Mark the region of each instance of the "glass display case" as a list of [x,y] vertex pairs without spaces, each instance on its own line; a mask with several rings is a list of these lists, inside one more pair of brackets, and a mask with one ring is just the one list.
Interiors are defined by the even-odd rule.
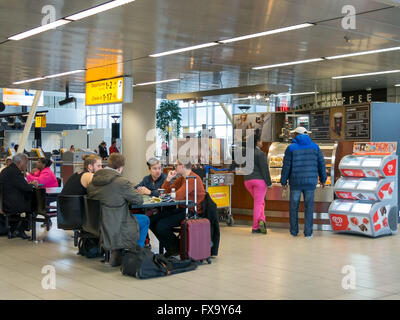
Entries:
[[342,175],[348,177],[372,177],[377,178],[390,177],[394,177],[396,174],[396,157],[393,155],[350,155],[344,157],[341,161],[339,165],[339,169]]
[[[270,171],[271,179],[273,183],[280,183],[281,173],[283,165],[283,161],[284,155],[286,149],[289,145],[289,143],[283,143],[275,142],[270,145],[268,156],[268,163]],[[326,186],[330,186],[334,184],[334,171],[335,161],[337,149],[337,143],[319,143],[318,145],[324,157],[328,178],[326,182]]]

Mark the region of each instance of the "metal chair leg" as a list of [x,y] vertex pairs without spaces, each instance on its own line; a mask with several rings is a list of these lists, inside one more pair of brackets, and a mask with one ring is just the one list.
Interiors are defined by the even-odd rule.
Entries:
[[5,217],[5,222],[7,231],[8,239],[11,239],[12,237],[12,235],[10,226],[9,222],[9,218],[6,214]]
[[36,222],[34,218],[33,213],[30,218],[31,218],[31,239],[32,241],[36,241]]

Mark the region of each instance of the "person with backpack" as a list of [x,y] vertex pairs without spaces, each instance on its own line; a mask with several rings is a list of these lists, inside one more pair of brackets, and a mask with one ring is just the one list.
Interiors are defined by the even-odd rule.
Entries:
[[305,207],[305,219],[304,236],[307,238],[313,238],[313,228],[314,194],[319,178],[323,189],[327,178],[325,162],[323,155],[318,145],[312,142],[311,138],[306,134],[310,133],[303,127],[298,127],[290,133],[294,134],[294,138],[291,144],[287,148],[284,156],[280,182],[285,190],[288,186],[288,179],[290,187],[290,207],[289,211],[290,217],[290,234],[297,237],[298,231],[298,211],[301,195],[303,192]]

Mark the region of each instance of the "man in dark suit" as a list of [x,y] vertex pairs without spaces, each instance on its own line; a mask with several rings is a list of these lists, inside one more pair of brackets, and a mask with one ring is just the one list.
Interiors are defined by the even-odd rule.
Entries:
[[[12,163],[0,173],[0,182],[3,186],[3,210],[7,213],[30,213],[31,211],[32,192],[34,187],[38,185],[36,180],[29,184],[25,179],[24,174],[27,170],[28,158],[25,154],[19,153],[12,158]],[[14,237],[20,237],[24,239],[29,237],[24,233],[27,228],[27,222],[12,223],[11,227]]]

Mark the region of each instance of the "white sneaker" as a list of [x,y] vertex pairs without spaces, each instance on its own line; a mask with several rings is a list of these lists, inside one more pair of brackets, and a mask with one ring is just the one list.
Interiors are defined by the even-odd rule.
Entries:
[[313,235],[309,236],[305,236],[306,239],[310,239],[313,238]]

